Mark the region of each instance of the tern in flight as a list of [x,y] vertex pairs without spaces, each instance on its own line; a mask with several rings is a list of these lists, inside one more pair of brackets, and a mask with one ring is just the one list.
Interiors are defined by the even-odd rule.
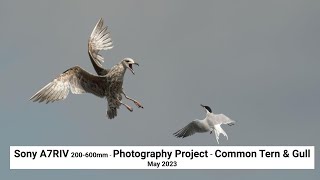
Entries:
[[144,108],[138,101],[127,96],[124,91],[122,85],[123,87],[124,74],[128,68],[134,75],[133,65],[140,65],[130,58],[125,58],[110,69],[104,69],[101,64],[104,58],[99,53],[100,50],[107,50],[113,48],[113,44],[110,35],[108,31],[108,27],[103,25],[103,19],[101,18],[97,23],[92,32],[89,38],[88,45],[88,53],[93,66],[98,75],[94,75],[90,73],[78,66],[70,68],[58,76],[48,84],[41,89],[30,98],[30,100],[47,103],[65,99],[69,93],[70,89],[73,94],[90,93],[101,98],[106,98],[108,102],[107,116],[110,120],[117,116],[117,110],[122,105],[126,107],[130,111],[134,110],[129,106],[122,102],[122,95],[124,95],[126,99],[133,101],[139,108]]
[[219,137],[220,133],[224,135],[227,139],[228,141],[228,137],[225,131],[221,128],[221,124],[225,124],[232,125],[236,122],[232,120],[223,114],[214,114],[209,106],[206,106],[201,104],[201,106],[205,109],[206,113],[206,115],[205,119],[201,120],[196,119],[183,128],[174,133],[173,135],[179,138],[184,138],[192,135],[196,133],[199,133],[210,132],[211,135],[213,130],[214,131],[218,145],[219,143]]

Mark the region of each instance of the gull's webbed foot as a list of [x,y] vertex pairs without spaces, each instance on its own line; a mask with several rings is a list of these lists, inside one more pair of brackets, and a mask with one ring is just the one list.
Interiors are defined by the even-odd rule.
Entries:
[[118,99],[118,101],[121,105],[125,106],[131,113],[133,110],[133,108],[128,105],[124,103]]
[[125,97],[126,98],[129,100],[133,101],[137,107],[141,108],[145,108],[141,105],[141,103],[137,101],[136,100],[129,97],[125,94],[124,90],[122,90],[122,93]]
[[126,107],[131,113],[133,110],[133,108],[129,106],[126,106]]
[[120,104],[124,105],[131,113],[133,110],[133,108],[126,104],[122,103]]
[[135,105],[140,108],[144,108],[141,104],[140,102],[136,101],[134,101]]

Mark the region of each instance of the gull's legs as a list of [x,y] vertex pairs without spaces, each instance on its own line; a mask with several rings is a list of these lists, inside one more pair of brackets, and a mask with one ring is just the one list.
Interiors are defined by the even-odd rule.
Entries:
[[125,98],[130,100],[134,102],[136,105],[137,106],[140,108],[144,108],[143,107],[139,101],[138,103],[138,101],[127,96],[123,90],[122,89],[122,93],[125,97]]
[[120,99],[117,99],[121,105],[125,106],[128,110],[132,112],[133,110],[133,108],[119,100]]

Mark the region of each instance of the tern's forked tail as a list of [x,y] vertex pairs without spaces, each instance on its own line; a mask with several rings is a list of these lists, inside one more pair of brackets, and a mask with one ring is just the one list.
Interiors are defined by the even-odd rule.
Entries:
[[219,137],[220,133],[224,135],[227,139],[228,141],[228,136],[224,130],[219,126],[221,125],[215,125],[214,128],[216,138],[218,145],[219,143]]

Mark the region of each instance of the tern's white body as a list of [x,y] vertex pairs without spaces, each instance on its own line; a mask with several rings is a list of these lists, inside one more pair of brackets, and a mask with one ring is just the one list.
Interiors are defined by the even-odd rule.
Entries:
[[214,131],[216,139],[219,145],[219,137],[220,133],[224,135],[227,139],[228,141],[228,137],[225,131],[221,128],[221,124],[225,124],[232,125],[236,121],[232,120],[223,114],[214,114],[211,112],[207,109],[205,107],[206,111],[206,115],[205,119],[201,120],[196,119],[183,128],[179,130],[175,133],[173,134],[177,137],[182,137],[182,138],[190,136],[196,133],[201,133],[208,132],[212,133],[212,131]]

